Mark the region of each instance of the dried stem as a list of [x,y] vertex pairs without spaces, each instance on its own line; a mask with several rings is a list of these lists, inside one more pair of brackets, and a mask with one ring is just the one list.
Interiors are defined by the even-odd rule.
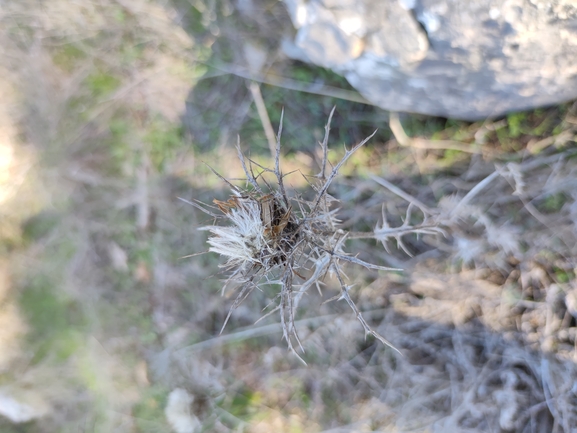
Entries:
[[269,116],[268,115],[263,97],[258,84],[254,81],[252,81],[249,86],[249,89],[253,97],[262,126],[265,133],[271,154],[271,156],[275,156],[275,138],[274,133]]

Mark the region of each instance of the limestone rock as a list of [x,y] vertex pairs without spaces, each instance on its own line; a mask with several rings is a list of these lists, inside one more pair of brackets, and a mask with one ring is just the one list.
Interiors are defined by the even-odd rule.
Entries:
[[331,69],[345,77],[369,101],[387,110],[404,111],[472,120],[500,115],[507,112],[563,102],[577,97],[577,4],[569,0],[542,1],[538,0],[480,0],[472,2],[448,0],[284,0],[297,32],[294,41],[285,41],[284,50],[290,56]]

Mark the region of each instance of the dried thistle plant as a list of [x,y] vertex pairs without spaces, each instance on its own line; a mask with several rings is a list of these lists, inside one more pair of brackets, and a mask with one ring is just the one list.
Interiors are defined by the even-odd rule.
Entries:
[[[279,312],[284,337],[290,350],[296,354],[295,343],[303,350],[295,325],[295,313],[304,294],[314,286],[320,291],[320,285],[327,274],[335,277],[340,286],[340,292],[326,302],[337,300],[345,300],[363,327],[366,335],[370,334],[386,345],[395,348],[386,339],[371,328],[362,315],[349,293],[352,286],[348,284],[343,268],[343,264],[350,263],[374,270],[394,271],[399,270],[366,262],[345,252],[344,245],[350,234],[339,227],[337,200],[327,193],[339,170],[357,150],[373,137],[376,132],[346,152],[341,160],[329,170],[328,141],[333,109],[326,124],[324,138],[321,144],[322,158],[320,173],[307,177],[314,192],[314,198],[306,199],[295,191],[290,197],[285,187],[283,174],[280,167],[280,141],[282,130],[282,116],[277,136],[273,169],[266,168],[246,159],[237,143],[238,157],[246,174],[247,187],[241,188],[212,171],[231,187],[232,195],[227,201],[214,200],[215,207],[198,202],[188,202],[215,218],[215,225],[200,228],[210,232],[209,251],[218,253],[228,259],[223,266],[231,272],[222,290],[234,282],[238,287],[238,293],[228,313],[223,329],[235,309],[256,289],[264,285],[277,285],[280,289],[269,312],[259,320],[275,312]],[[386,220],[373,232],[353,234],[354,238],[373,238],[386,244],[387,239],[394,238],[402,246],[402,236],[411,233],[436,233],[433,227],[426,224],[409,227],[408,222],[395,229],[387,225]],[[272,185],[264,179],[264,173],[271,173],[276,183]],[[261,171],[254,174],[255,166]]]

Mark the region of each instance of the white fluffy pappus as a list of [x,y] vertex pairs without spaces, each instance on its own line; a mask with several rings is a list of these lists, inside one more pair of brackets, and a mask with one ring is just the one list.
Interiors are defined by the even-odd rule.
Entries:
[[209,230],[212,234],[208,241],[210,246],[209,251],[217,253],[228,258],[225,267],[236,267],[243,268],[250,264],[261,263],[260,255],[262,251],[266,249],[267,243],[264,234],[265,227],[263,225],[261,218],[261,212],[259,204],[256,200],[249,198],[238,198],[236,207],[230,209],[224,216],[233,224],[229,226],[210,226],[202,227],[201,230]]
[[193,433],[202,425],[198,419],[191,411],[191,406],[195,398],[184,389],[180,388],[176,388],[169,394],[167,404],[165,408],[165,417],[175,433]]

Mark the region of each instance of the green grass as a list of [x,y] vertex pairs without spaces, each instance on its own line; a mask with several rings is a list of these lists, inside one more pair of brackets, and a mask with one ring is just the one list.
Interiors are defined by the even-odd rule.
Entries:
[[538,205],[538,208],[545,213],[555,213],[559,212],[568,199],[565,194],[560,192],[555,194],[549,195],[542,200]]
[[36,278],[23,290],[19,300],[20,307],[26,318],[31,330],[28,335],[28,342],[35,351],[33,363],[38,363],[50,355],[57,363],[64,361],[79,349],[83,339],[82,335],[86,325],[81,306],[76,302],[65,297],[54,282],[44,278]]
[[164,409],[166,405],[168,395],[170,391],[165,387],[161,385],[154,385],[144,391],[141,396],[138,403],[134,406],[133,413],[137,428],[139,433],[153,433],[171,431],[167,423],[164,413]]
[[73,43],[66,43],[57,49],[55,49],[52,55],[52,59],[54,63],[65,71],[69,73],[74,71],[77,66],[87,57],[85,51]]
[[144,141],[148,146],[148,153],[152,163],[156,170],[160,173],[166,172],[167,164],[175,159],[177,152],[187,147],[182,125],[174,125],[159,119],[155,119],[150,124],[144,137]]
[[553,273],[555,277],[556,282],[562,284],[566,284],[575,279],[575,273],[574,271],[562,269],[558,267],[553,267]]
[[510,138],[518,138],[524,131],[523,123],[527,120],[527,114],[523,112],[518,113],[512,113],[507,116],[508,126],[508,133]]
[[59,213],[52,211],[43,211],[23,221],[22,228],[22,239],[29,243],[37,241],[51,233],[56,228],[59,223],[61,216]]
[[97,71],[90,75],[86,79],[86,84],[87,88],[91,91],[94,98],[102,98],[107,96],[115,90],[121,85],[121,79],[107,72],[101,71]]

